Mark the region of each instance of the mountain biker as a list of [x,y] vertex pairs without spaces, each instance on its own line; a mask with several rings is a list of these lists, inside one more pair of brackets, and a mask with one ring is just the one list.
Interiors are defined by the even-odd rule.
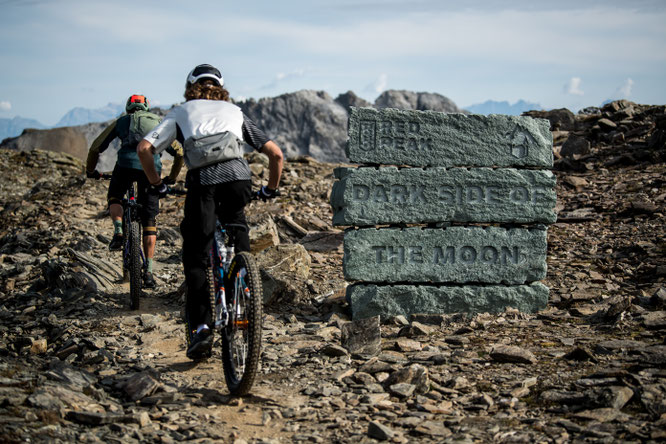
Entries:
[[183,263],[187,287],[186,318],[188,333],[188,358],[195,360],[210,356],[212,344],[210,298],[207,280],[207,264],[217,219],[222,223],[240,225],[245,229],[232,229],[227,232],[235,239],[235,252],[250,251],[248,229],[243,207],[251,200],[251,173],[248,163],[243,157],[243,141],[269,157],[269,177],[267,186],[263,186],[255,195],[263,200],[275,197],[282,172],[283,156],[277,144],[271,140],[235,105],[231,103],[220,72],[216,67],[205,64],[194,68],[187,77],[184,96],[187,102],[172,109],[161,123],[140,142],[137,149],[142,164],[150,183],[152,192],[164,194],[167,188],[155,170],[151,160],[154,153],[159,153],[175,139],[184,145],[185,162],[188,167],[186,185],[188,189],[181,228],[183,239]]
[[[159,198],[147,192],[149,184],[136,152],[136,146],[146,133],[157,125],[161,120],[159,116],[149,112],[149,100],[143,95],[132,95],[127,100],[125,109],[127,113],[114,121],[94,140],[90,148],[87,159],[86,174],[88,178],[100,179],[101,175],[96,169],[100,153],[104,152],[115,138],[120,138],[121,144],[108,189],[108,206],[114,229],[114,234],[109,246],[110,251],[122,250],[124,242],[122,224],[123,208],[121,204],[124,195],[132,182],[136,181],[138,185],[137,201],[141,206],[139,212],[143,228],[143,246],[146,262],[143,274],[143,287],[154,289],[156,285],[153,276],[153,262],[156,240],[156,217],[159,212]],[[167,151],[175,157],[168,179],[174,183],[183,164],[183,156],[182,147],[175,142]],[[160,156],[155,154],[153,161],[156,171],[160,172],[162,166]]]

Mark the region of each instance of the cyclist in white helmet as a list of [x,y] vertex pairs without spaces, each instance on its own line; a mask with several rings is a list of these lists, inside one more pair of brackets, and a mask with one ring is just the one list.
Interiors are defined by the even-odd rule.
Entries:
[[183,144],[185,160],[188,170],[186,179],[187,193],[181,230],[183,238],[183,263],[187,287],[186,304],[186,320],[188,328],[188,357],[195,360],[210,356],[213,339],[211,329],[212,319],[207,271],[207,263],[217,218],[221,223],[241,225],[246,228],[233,230],[236,252],[249,251],[250,247],[244,208],[252,197],[250,168],[243,156],[243,141],[269,157],[269,177],[267,186],[262,186],[256,195],[263,200],[270,199],[276,195],[282,171],[283,155],[279,147],[244,114],[239,107],[231,103],[220,71],[213,66],[205,64],[196,66],[189,74],[185,86],[185,103],[172,109],[160,124],[139,143],[137,150],[142,165],[151,185],[151,192],[164,196],[167,190],[152,162],[153,155],[165,149],[176,139]]

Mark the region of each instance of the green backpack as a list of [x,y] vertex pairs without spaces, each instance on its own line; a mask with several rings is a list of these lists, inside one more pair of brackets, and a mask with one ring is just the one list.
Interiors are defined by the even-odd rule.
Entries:
[[130,121],[128,138],[127,143],[131,146],[136,146],[146,135],[150,131],[154,128],[161,122],[161,118],[157,115],[147,111],[138,110],[131,114],[130,115],[131,120]]

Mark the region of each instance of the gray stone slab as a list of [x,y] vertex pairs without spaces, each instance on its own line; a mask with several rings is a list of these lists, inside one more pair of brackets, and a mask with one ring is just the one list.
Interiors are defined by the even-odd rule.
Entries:
[[463,283],[487,283],[520,284],[546,278],[546,228],[520,228],[508,229],[500,227],[464,227],[456,226],[445,228],[368,228],[345,231],[343,267],[346,280],[382,283],[444,283],[448,282]]
[[558,217],[555,211],[556,197],[556,178],[550,170],[531,170],[476,168],[471,169],[461,168],[448,169],[439,167],[429,168],[365,167],[361,168],[336,168],[335,175],[340,179],[334,183],[330,199],[333,210],[333,224],[362,226],[399,223],[456,222],[538,223],[554,223]]
[[351,162],[393,165],[430,166],[515,166],[551,168],[553,164],[552,137],[548,120],[520,116],[447,114],[430,111],[410,111],[393,109],[351,108],[346,153]]
[[540,283],[533,283],[529,285],[507,286],[471,286],[385,285],[357,284],[347,287],[347,298],[351,304],[353,319],[362,319],[379,315],[383,317],[402,315],[406,316],[416,313],[499,313],[510,307],[526,312],[534,313],[546,307],[549,291],[548,287]]

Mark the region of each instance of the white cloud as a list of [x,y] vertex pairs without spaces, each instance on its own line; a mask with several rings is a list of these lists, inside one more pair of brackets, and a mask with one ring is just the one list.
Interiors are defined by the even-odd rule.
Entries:
[[[342,56],[348,58],[372,59],[426,56],[432,59],[457,56],[473,59],[479,58],[506,63],[524,62],[527,53],[531,63],[553,64],[552,52],[546,49],[554,45],[566,56],[559,59],[557,64],[581,68],[598,66],[609,62],[610,54],[623,53],[626,63],[665,60],[666,54],[662,50],[663,37],[666,33],[658,20],[663,19],[665,14],[647,14],[625,9],[593,7],[577,11],[573,17],[570,10],[509,10],[481,12],[467,9],[453,12],[435,11],[428,13],[415,12],[399,16],[367,16],[357,21],[344,21],[336,26],[296,22],[291,25],[279,24],[250,18],[240,19],[244,28],[258,30],[265,41],[280,42],[296,52],[307,51],[317,55]],[[627,33],[615,33],[618,26],[626,27]],[[581,29],[585,30],[585,45],[581,45]],[[450,38],[456,35],[464,35],[461,39]]]
[[10,111],[12,107],[10,102],[8,101],[0,101],[0,111]]
[[388,77],[386,73],[382,73],[375,82],[374,87],[374,91],[377,93],[382,93],[387,87],[388,81]]
[[290,80],[304,77],[306,73],[306,69],[298,69],[288,73],[278,72],[273,80],[273,81],[268,84],[261,87],[261,89],[270,89],[278,87],[281,84]]
[[614,96],[619,98],[628,99],[631,95],[634,82],[631,78],[627,78],[623,84],[616,90]]
[[579,77],[572,77],[564,87],[564,90],[566,94],[581,96],[584,95],[584,91],[580,87],[583,80]]
[[381,73],[376,80],[366,85],[363,91],[368,94],[380,94],[387,89],[388,83],[388,75],[385,73]]

